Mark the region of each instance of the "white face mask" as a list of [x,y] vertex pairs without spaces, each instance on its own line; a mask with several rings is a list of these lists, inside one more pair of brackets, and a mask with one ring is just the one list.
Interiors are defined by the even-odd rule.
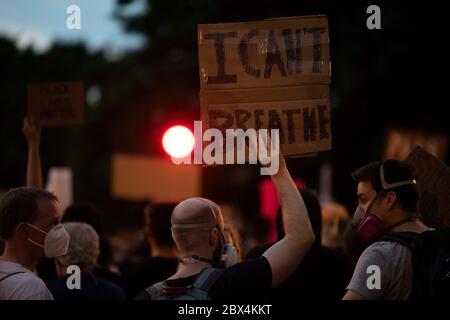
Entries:
[[45,234],[46,234],[44,241],[44,246],[38,243],[29,238],[27,240],[40,247],[44,249],[46,257],[51,258],[62,256],[67,254],[70,238],[70,237],[65,228],[62,224],[55,225],[48,233],[39,228],[31,224],[26,223],[31,227]]

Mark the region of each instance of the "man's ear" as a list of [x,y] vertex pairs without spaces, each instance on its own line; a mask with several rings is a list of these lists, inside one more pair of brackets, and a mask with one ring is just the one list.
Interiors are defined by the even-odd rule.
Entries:
[[218,233],[217,228],[213,228],[210,232],[209,238],[209,242],[210,246],[215,246],[217,244],[218,238]]
[[390,208],[391,209],[392,209],[394,205],[397,200],[397,196],[395,192],[391,191],[389,191],[385,196],[386,202]]
[[28,226],[24,223],[19,223],[16,227],[14,232],[14,236],[15,236],[22,240],[27,240],[25,239],[29,238],[29,233],[27,227]]

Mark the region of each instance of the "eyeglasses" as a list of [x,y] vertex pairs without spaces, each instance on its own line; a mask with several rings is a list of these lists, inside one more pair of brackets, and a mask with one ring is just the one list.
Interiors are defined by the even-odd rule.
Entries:
[[381,185],[384,190],[389,189],[405,185],[414,184],[416,184],[416,179],[401,181],[393,183],[387,183],[385,179],[384,172],[384,164],[382,163],[380,167],[380,175]]

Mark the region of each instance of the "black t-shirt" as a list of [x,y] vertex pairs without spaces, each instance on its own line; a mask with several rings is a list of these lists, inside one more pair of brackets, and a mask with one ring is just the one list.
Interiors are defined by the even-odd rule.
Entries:
[[[293,299],[297,300],[308,299],[313,300],[317,299],[333,301],[340,300],[344,295],[352,274],[352,269],[348,260],[344,254],[335,250],[330,249],[319,244],[314,244],[301,263],[293,273],[282,284],[271,290],[270,295],[271,299],[287,300]],[[272,244],[258,247],[252,249],[246,257],[252,259],[259,256],[265,252]]]
[[177,271],[178,259],[176,258],[171,258],[153,257],[143,264],[131,268],[123,273],[122,276],[125,291],[130,299],[134,299],[138,294],[151,285],[164,280],[173,275]]
[[[272,282],[272,273],[270,265],[268,261],[264,256],[259,258],[247,260],[225,269],[225,272],[218,278],[209,291],[209,295],[212,300],[243,299],[263,299],[268,297]],[[166,285],[170,287],[186,287],[192,285],[198,274],[189,277],[170,280],[166,280]],[[151,296],[144,290],[136,299],[139,300],[151,300]]]

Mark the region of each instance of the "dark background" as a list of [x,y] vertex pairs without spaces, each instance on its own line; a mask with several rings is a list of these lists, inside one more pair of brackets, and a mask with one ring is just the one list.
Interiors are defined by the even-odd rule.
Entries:
[[[288,159],[288,165],[294,176],[304,179],[309,187],[318,188],[319,168],[325,160],[333,165],[333,196],[353,212],[355,200],[351,171],[368,162],[382,158],[387,128],[397,127],[449,134],[448,91],[448,40],[450,35],[446,9],[441,2],[376,1],[352,3],[345,1],[219,1],[197,0],[186,1],[150,0],[151,10],[131,18],[121,16],[121,8],[133,0],[117,0],[116,16],[127,32],[141,34],[148,40],[146,47],[115,62],[106,60],[102,51],[89,53],[83,44],[55,43],[49,51],[39,55],[30,50],[19,51],[11,40],[0,38],[0,136],[2,145],[0,157],[0,190],[24,184],[27,153],[26,143],[21,131],[22,119],[26,113],[26,86],[28,82],[49,81],[84,80],[86,88],[96,84],[103,90],[100,105],[85,110],[85,120],[82,126],[44,128],[41,147],[44,178],[50,166],[69,166],[73,168],[75,200],[92,202],[102,210],[110,232],[120,227],[134,227],[140,222],[141,204],[111,199],[110,186],[111,157],[114,152],[126,152],[164,155],[161,146],[162,132],[172,124],[183,124],[192,127],[194,120],[199,119],[197,29],[199,23],[237,22],[285,16],[327,14],[329,19],[330,47],[332,66],[331,97],[332,110],[331,117],[333,149],[311,158]],[[238,204],[248,216],[256,214],[258,203],[257,183],[260,178],[258,167],[223,166],[204,169],[202,194],[217,201],[229,201]],[[381,30],[368,30],[366,26],[366,8],[373,3],[381,7]]]

